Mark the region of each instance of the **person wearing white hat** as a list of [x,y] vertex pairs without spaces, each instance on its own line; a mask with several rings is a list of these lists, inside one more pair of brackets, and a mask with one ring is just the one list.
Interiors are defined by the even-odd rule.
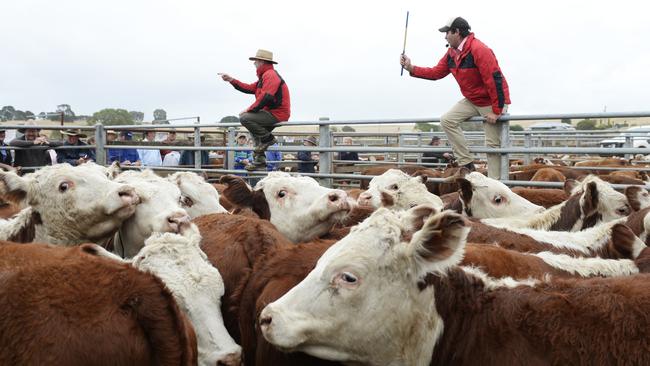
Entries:
[[255,102],[239,114],[240,122],[252,135],[255,143],[254,158],[254,166],[261,167],[266,166],[265,151],[278,140],[271,134],[277,124],[288,120],[290,116],[290,96],[287,84],[274,68],[277,63],[273,58],[273,53],[267,50],[259,49],[255,56],[248,58],[254,62],[258,81],[249,84],[244,83],[224,73],[219,74],[223,80],[230,83],[236,89],[242,92],[255,95]]
[[[496,122],[499,117],[507,111],[510,101],[508,84],[502,73],[497,60],[492,50],[479,40],[475,38],[467,21],[461,17],[451,17],[439,31],[445,33],[448,49],[436,66],[430,68],[414,66],[406,55],[402,54],[400,58],[401,65],[414,77],[435,80],[441,79],[451,73],[459,85],[464,98],[455,105],[445,114],[441,118],[441,125],[445,132],[459,165],[463,165],[471,170],[475,170],[473,162],[474,158],[470,152],[461,127],[461,123],[475,116],[481,116],[485,118],[484,126],[485,130],[486,145],[495,148],[500,147],[500,135],[501,125]],[[500,179],[500,154],[488,154],[488,177],[496,179]]]

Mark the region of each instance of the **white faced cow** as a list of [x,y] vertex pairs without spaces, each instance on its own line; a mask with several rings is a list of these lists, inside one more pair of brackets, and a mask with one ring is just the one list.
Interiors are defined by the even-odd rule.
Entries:
[[326,188],[319,185],[317,181],[311,177],[293,176],[283,172],[271,172],[268,176],[259,181],[253,190],[239,177],[231,176],[225,176],[221,178],[221,182],[228,185],[223,194],[230,202],[241,207],[250,207],[260,218],[270,220],[280,232],[293,242],[303,242],[311,240],[329,232],[332,227],[343,220],[353,207],[354,201],[349,198],[344,190]]
[[214,186],[206,182],[204,178],[192,172],[178,172],[168,176],[167,179],[178,186],[182,194],[181,203],[182,207],[186,210],[190,217],[193,219],[199,216],[215,213],[226,213],[227,211],[219,202],[219,194]]
[[128,184],[134,188],[141,200],[134,215],[124,222],[115,237],[114,252],[128,259],[137,254],[144,244],[145,239],[155,232],[174,232],[178,233],[182,225],[190,221],[188,214],[181,206],[182,196],[178,186],[165,179],[158,176],[150,170],[142,171],[126,171],[120,174],[115,178],[115,182]]
[[509,187],[497,180],[488,177],[478,172],[472,172],[462,177],[457,178],[456,181],[459,185],[460,189],[460,199],[463,206],[463,211],[469,216],[482,219],[485,218],[524,217],[528,217],[545,211],[544,207],[536,205],[522,197],[511,191]]
[[199,365],[204,366],[222,365],[227,366],[239,366],[241,362],[241,347],[234,342],[225,328],[221,312],[221,298],[224,293],[224,283],[218,270],[212,266],[199,246],[201,239],[198,229],[194,224],[187,222],[180,225],[180,234],[168,233],[156,233],[145,241],[145,245],[133,259],[132,265],[143,271],[152,273],[161,278],[167,287],[171,291],[180,307],[191,320],[197,336]]
[[21,177],[11,172],[0,172],[0,180],[3,184],[5,194],[16,197],[27,207],[16,218],[0,222],[0,238],[5,240],[20,241],[35,241],[66,245],[73,245],[89,242],[99,243],[108,240],[123,222],[133,215],[140,200],[133,187],[129,185],[109,180],[107,169],[93,163],[88,163],[73,167],[67,164],[60,164],[45,167],[35,172]]
[[359,205],[371,206],[377,208],[384,206],[389,206],[393,209],[408,209],[419,204],[430,204],[440,210],[443,206],[442,200],[437,196],[429,192],[424,184],[427,178],[423,176],[412,177],[400,170],[396,169],[390,169],[381,175],[375,177],[370,181],[368,189],[359,196],[358,201]]
[[261,312],[259,322],[264,338],[284,351],[301,351],[325,359],[357,365],[480,365],[623,364],[650,364],[650,317],[646,314],[650,306],[650,279],[647,275],[613,278],[575,279],[544,282],[534,280],[516,281],[509,277],[496,279],[473,267],[458,267],[463,255],[468,228],[459,214],[445,212],[423,219],[418,206],[406,213],[380,209],[322,255],[315,267],[303,281]]

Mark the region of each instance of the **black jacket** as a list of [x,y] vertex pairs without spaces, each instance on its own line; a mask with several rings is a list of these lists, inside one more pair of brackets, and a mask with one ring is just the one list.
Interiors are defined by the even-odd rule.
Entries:
[[[0,163],[11,166],[12,164],[13,159],[11,154],[11,150],[8,149],[0,151]],[[8,146],[6,143],[2,142],[1,144],[0,142],[0,146]]]
[[51,148],[61,146],[61,141],[51,141],[46,145],[35,145],[33,141],[26,141],[24,136],[19,137],[10,142],[10,146],[26,148],[28,150],[15,150],[15,155],[14,166],[29,167],[38,167],[52,164],[49,152],[45,149],[39,147],[43,146]]

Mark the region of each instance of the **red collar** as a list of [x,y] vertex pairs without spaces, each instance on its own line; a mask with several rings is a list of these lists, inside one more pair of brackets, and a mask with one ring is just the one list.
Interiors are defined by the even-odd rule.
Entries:
[[266,63],[256,69],[256,71],[258,78],[261,78],[264,73],[269,70],[273,70],[274,69],[272,64]]

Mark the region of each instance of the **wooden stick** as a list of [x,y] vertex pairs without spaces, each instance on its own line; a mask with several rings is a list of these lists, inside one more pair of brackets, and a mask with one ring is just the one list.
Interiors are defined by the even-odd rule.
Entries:
[[[404,35],[403,50],[402,55],[406,54],[405,53],[406,44],[407,38],[408,25],[409,15],[409,11],[407,11],[406,22]],[[404,67],[402,65],[400,76],[404,75],[403,74]]]

